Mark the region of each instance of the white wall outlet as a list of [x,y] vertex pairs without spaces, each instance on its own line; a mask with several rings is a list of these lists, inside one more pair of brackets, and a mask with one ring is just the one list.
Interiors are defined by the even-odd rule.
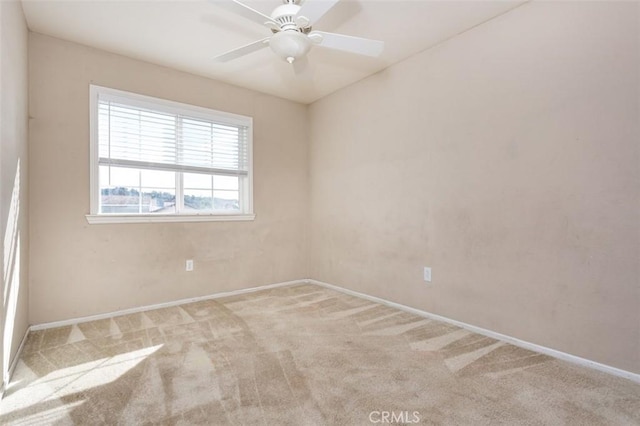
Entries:
[[424,267],[423,277],[425,282],[431,282],[432,280],[431,268],[429,267]]
[[193,271],[194,267],[194,263],[192,259],[188,259],[187,261],[186,259],[186,265],[185,270],[188,271]]

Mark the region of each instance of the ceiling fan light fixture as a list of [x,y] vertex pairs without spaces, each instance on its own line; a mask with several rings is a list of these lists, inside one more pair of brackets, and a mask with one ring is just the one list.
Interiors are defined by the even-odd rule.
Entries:
[[311,47],[311,42],[305,34],[297,31],[283,31],[273,35],[269,41],[269,45],[273,52],[280,57],[290,63],[291,63],[307,54],[307,53]]

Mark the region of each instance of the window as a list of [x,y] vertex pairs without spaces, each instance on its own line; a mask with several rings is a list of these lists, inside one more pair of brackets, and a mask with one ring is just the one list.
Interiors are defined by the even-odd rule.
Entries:
[[251,118],[91,85],[91,214],[86,217],[90,223],[123,222],[229,220],[250,220],[254,218],[252,208],[252,122]]

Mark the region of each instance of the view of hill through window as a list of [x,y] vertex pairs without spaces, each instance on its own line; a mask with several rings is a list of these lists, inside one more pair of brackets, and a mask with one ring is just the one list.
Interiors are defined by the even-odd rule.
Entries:
[[100,195],[101,213],[113,213],[128,214],[147,213],[168,214],[176,212],[176,189],[177,185],[176,178],[182,179],[183,184],[182,205],[179,210],[189,212],[226,211],[233,212],[239,210],[239,186],[238,177],[217,175],[187,173],[108,166],[100,166]]

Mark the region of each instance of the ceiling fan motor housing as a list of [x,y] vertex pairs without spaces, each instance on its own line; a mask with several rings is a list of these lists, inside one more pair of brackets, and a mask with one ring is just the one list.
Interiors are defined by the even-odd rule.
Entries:
[[288,2],[275,8],[271,15],[272,18],[279,23],[282,31],[303,31],[298,25],[295,18],[297,14],[301,7],[293,2]]

